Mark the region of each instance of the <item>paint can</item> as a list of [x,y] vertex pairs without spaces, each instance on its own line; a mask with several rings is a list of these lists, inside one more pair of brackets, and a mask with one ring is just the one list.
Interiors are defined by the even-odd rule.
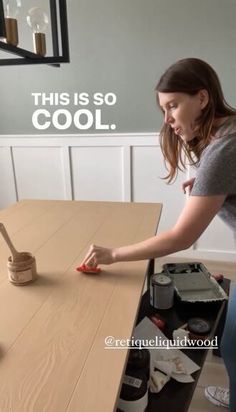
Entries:
[[187,323],[187,327],[189,332],[189,337],[192,339],[198,340],[198,339],[203,341],[208,338],[209,334],[211,330],[211,325],[207,320],[200,318],[190,318]]
[[153,274],[150,279],[150,303],[154,308],[159,309],[168,309],[172,307],[174,302],[174,285],[172,280],[169,276],[164,273],[156,273],[158,274]]
[[20,258],[16,260],[12,260],[12,256],[11,255],[8,259],[7,265],[9,281],[15,285],[26,285],[36,280],[37,279],[36,262],[35,258],[31,253],[27,252],[21,252],[20,254]]

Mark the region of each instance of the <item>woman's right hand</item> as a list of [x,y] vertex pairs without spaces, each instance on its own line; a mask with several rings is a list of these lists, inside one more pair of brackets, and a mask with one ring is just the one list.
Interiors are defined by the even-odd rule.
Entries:
[[116,262],[115,255],[115,249],[102,247],[100,246],[95,245],[91,245],[82,263],[82,265],[90,266],[93,267],[97,267],[97,265],[102,264],[106,264],[108,265]]
[[182,189],[185,194],[186,192],[186,187],[188,190],[188,194],[190,194],[195,180],[195,178],[192,178],[186,181],[182,184]]

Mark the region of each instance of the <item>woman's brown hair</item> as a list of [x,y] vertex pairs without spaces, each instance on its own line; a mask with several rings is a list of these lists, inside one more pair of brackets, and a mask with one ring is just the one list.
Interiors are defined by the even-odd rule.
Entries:
[[236,110],[226,103],[219,79],[216,73],[210,65],[200,59],[194,58],[187,58],[178,61],[167,69],[160,79],[155,89],[157,92],[170,93],[180,92],[190,95],[195,95],[201,90],[206,89],[209,95],[209,101],[206,107],[202,110],[202,114],[198,120],[199,126],[199,131],[197,136],[189,142],[185,143],[180,136],[176,135],[170,125],[164,124],[160,133],[160,143],[165,162],[169,172],[165,179],[168,179],[168,184],[176,178],[178,171],[187,168],[184,159],[186,156],[191,165],[197,165],[200,159],[202,152],[210,142],[214,119],[229,116],[236,115]]

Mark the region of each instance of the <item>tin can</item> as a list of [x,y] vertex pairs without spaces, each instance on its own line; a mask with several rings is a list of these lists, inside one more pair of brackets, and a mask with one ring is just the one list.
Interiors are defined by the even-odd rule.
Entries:
[[174,285],[172,279],[164,273],[160,273],[156,274],[153,274],[150,279],[150,303],[154,308],[159,309],[168,309],[172,307],[174,302]]

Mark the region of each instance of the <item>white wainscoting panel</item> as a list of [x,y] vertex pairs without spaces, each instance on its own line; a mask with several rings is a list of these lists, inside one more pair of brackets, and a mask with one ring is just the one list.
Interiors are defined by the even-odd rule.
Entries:
[[73,180],[73,192],[75,200],[92,200],[119,201],[123,200],[122,169],[122,147],[97,147],[71,147],[71,164]]
[[7,206],[12,203],[16,202],[17,198],[15,180],[13,163],[12,158],[12,150],[10,146],[0,147],[0,208]]
[[24,199],[28,198],[39,199],[66,199],[65,194],[64,179],[62,163],[62,152],[60,147],[13,147],[13,158],[18,199]]
[[163,204],[163,207],[161,219],[159,226],[159,231],[168,229],[174,225],[186,201],[186,197],[181,188],[181,183],[187,179],[187,174],[181,173],[173,184],[169,185],[162,179],[168,174],[163,163],[163,157],[159,147],[157,145],[148,147],[136,146],[132,148],[132,199],[136,202],[159,202]]
[[[61,199],[151,202],[159,202],[163,204],[162,216],[159,226],[159,232],[168,229],[174,225],[186,201],[186,196],[182,193],[181,183],[192,175],[192,170],[188,170],[184,173],[180,173],[176,181],[169,186],[162,178],[166,173],[157,135],[152,133],[130,133],[126,134],[49,135],[28,135],[0,136],[0,207],[4,208],[18,200],[27,198],[56,199]],[[177,254],[184,258],[189,257],[195,260],[208,259],[236,262],[236,253],[232,233],[219,219],[215,218],[211,225],[192,248]]]

